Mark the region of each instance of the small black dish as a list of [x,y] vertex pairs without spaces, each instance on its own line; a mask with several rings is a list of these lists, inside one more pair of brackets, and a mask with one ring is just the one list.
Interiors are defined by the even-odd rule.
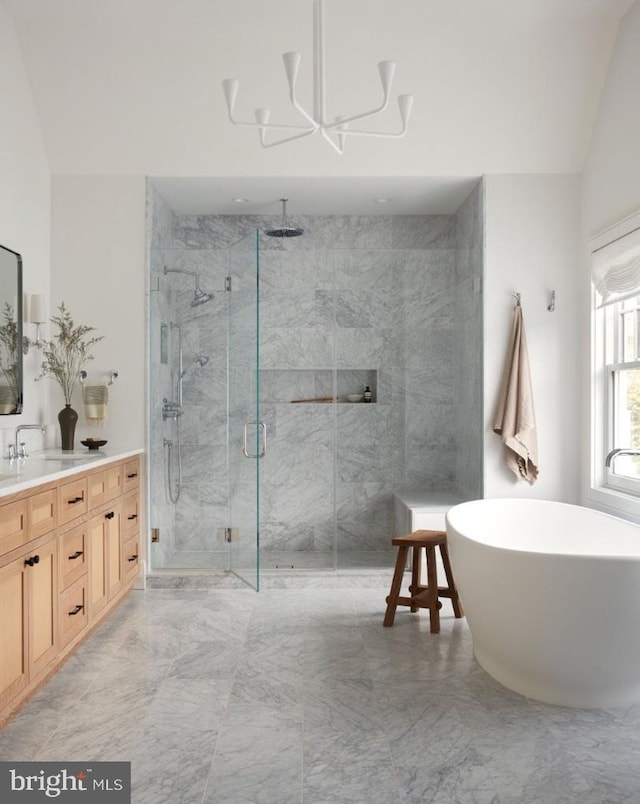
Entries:
[[107,440],[104,440],[88,438],[80,442],[90,450],[96,450],[103,446],[107,444]]

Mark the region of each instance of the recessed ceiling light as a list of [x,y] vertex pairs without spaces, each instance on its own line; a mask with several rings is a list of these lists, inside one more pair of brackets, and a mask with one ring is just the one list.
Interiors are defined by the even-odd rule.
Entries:
[[234,198],[231,200],[235,203],[241,204],[244,203],[248,203],[249,200],[250,199],[237,197],[238,198]]
[[374,199],[376,203],[384,204],[386,203],[390,203],[392,199],[381,197]]

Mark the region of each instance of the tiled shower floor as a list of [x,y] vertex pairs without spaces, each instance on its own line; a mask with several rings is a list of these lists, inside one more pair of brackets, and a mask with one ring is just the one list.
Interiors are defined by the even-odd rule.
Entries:
[[258,594],[246,589],[152,589],[134,592],[0,734],[0,760],[129,760],[132,764],[134,804],[347,804],[574,804],[640,803],[640,707],[602,711],[573,710],[539,704],[506,690],[484,673],[474,659],[466,620],[453,620],[445,600],[440,635],[429,634],[428,615],[400,609],[393,628],[382,628],[385,589],[271,589]]
[[[332,569],[336,561],[338,569],[379,568],[391,568],[395,560],[395,552],[391,550],[373,551],[340,551],[335,554],[331,551],[270,551],[262,550],[261,555],[261,566],[266,569],[288,569],[303,570]],[[164,565],[163,569],[212,569],[223,570],[227,569],[229,558],[227,551],[176,551]]]

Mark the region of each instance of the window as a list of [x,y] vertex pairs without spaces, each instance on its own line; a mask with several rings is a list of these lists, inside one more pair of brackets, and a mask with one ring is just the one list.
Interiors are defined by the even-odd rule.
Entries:
[[[605,453],[617,448],[640,449],[640,295],[610,305],[602,310],[604,317],[604,350],[606,363],[603,375],[605,383],[604,397],[607,401],[606,410],[607,415]],[[640,456],[619,454],[611,463],[605,477],[606,485],[640,494]]]
[[[592,376],[592,441],[591,488],[595,491],[608,488],[640,497],[640,211],[601,233],[590,241],[594,308],[592,338],[593,351]],[[613,455],[614,450],[624,450]]]

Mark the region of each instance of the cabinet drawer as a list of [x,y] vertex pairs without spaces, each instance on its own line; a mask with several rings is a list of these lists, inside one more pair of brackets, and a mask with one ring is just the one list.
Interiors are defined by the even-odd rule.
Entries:
[[59,505],[59,524],[62,525],[86,513],[88,509],[87,502],[87,478],[84,477],[78,480],[70,482],[60,486],[58,495]]
[[106,500],[109,501],[119,497],[123,489],[122,465],[117,466],[106,469]]
[[123,530],[125,535],[125,539],[129,537],[139,530],[140,525],[139,508],[139,495],[135,494],[127,498],[123,501]]
[[35,538],[45,534],[55,529],[57,525],[57,496],[55,488],[50,490],[36,494],[29,498],[28,508],[29,512],[29,538]]
[[125,582],[128,582],[138,574],[139,564],[139,544],[140,542],[139,537],[136,533],[134,537],[127,539],[124,545],[123,556],[122,555],[123,565],[122,574]]
[[0,506],[0,555],[14,549],[29,540],[27,525],[28,500],[19,501]]
[[125,493],[131,490],[139,488],[139,459],[135,458],[134,460],[128,461],[124,464],[124,469],[123,492]]
[[59,611],[60,613],[59,626],[60,639],[63,646],[86,627],[88,622],[87,609],[87,587],[86,576],[83,576],[61,594]]
[[88,503],[89,510],[96,508],[103,504],[108,500],[107,493],[107,482],[106,471],[90,474],[87,479]]
[[88,559],[87,554],[87,540],[86,527],[80,526],[64,533],[60,538],[61,543],[60,558],[60,588],[65,589],[87,572]]

